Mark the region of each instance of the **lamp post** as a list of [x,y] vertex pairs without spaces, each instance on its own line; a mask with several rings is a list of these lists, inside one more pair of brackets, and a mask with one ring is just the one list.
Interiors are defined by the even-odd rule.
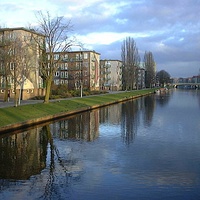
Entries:
[[81,54],[80,59],[81,59],[80,66],[81,71],[80,84],[80,94],[82,99],[83,93],[83,82],[82,84],[83,80],[83,76],[82,72],[83,68],[82,70],[83,62],[83,57],[82,59],[83,55],[82,57],[83,52],[81,50]]

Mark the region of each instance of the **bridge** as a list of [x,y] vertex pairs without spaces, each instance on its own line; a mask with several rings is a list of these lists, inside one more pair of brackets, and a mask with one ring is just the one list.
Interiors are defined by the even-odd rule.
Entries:
[[184,87],[185,85],[185,88],[189,88],[187,87],[194,88],[200,88],[200,83],[173,83],[173,85],[172,83],[173,87],[177,88],[178,87],[182,87],[183,86]]

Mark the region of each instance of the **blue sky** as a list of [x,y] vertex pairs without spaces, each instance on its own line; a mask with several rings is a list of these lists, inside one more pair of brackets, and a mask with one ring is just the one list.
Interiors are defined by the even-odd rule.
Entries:
[[111,0],[0,0],[0,27],[24,27],[35,26],[37,23],[35,12],[40,10],[45,11],[49,11],[52,16],[64,16],[67,20],[71,20],[73,27],[73,33],[84,45],[84,49],[94,50],[101,54],[101,59],[117,59],[121,60],[121,45],[123,40],[127,37],[133,37],[136,43],[143,61],[144,51],[151,51],[157,64],[157,71],[164,70],[168,72],[173,77],[187,77],[200,74],[200,0]]

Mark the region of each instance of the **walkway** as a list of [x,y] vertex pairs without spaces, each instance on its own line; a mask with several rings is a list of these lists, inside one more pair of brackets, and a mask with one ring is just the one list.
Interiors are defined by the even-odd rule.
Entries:
[[[15,105],[14,100],[10,100],[9,102],[3,102],[1,99],[0,101],[0,108],[10,107],[14,107]],[[42,100],[21,100],[21,104],[20,105],[34,104],[38,103],[42,103],[44,101]]]
[[[14,107],[15,105],[14,100],[12,99],[8,102],[4,102],[1,98],[0,100],[0,108],[10,107]],[[43,103],[43,100],[21,100],[20,103],[20,105],[34,104],[39,103]],[[82,98],[80,97],[69,97],[71,98],[55,99],[49,100],[49,102],[59,101],[61,100],[65,100],[75,98]],[[125,92],[127,91],[109,91],[110,94],[112,94]],[[83,96],[83,98],[86,98],[90,96],[90,95],[88,96]],[[105,95],[103,94],[97,94],[100,95]],[[109,93],[104,93],[107,94]],[[95,96],[94,94],[93,96]]]

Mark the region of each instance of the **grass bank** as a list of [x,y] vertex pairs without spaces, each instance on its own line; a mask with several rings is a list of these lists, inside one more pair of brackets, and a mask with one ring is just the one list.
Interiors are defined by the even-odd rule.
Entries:
[[39,103],[26,105],[22,105],[18,107],[14,107],[0,108],[0,133],[1,133],[15,129],[33,125],[52,120],[58,118],[84,111],[111,104],[146,95],[153,92],[153,89],[149,89],[145,90],[140,90],[128,92],[124,92],[112,94],[99,95],[95,96],[91,96],[80,98],[76,98],[60,100],[48,103],[49,104]]

